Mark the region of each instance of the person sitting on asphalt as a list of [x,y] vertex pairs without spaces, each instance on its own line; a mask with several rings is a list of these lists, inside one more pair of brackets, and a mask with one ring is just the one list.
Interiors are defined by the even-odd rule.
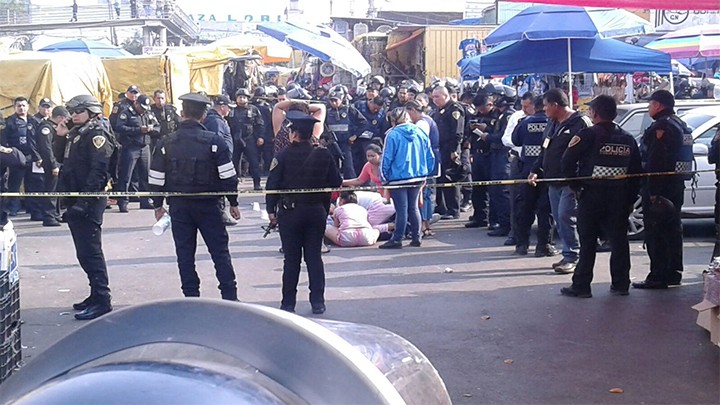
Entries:
[[343,181],[343,186],[365,186],[369,182],[376,186],[378,191],[382,196],[384,198],[389,199],[389,191],[382,189],[382,180],[380,176],[380,163],[382,160],[382,148],[376,144],[370,144],[366,149],[366,157],[367,161],[363,167],[358,177],[353,179],[347,179]]
[[358,204],[358,197],[353,191],[345,191],[340,193],[339,206],[335,208],[332,215],[333,223],[326,226],[325,237],[338,246],[345,247],[371,246],[377,242],[381,232],[390,232],[393,228],[392,224],[386,224],[375,226],[371,225],[368,220],[368,212],[365,208]]

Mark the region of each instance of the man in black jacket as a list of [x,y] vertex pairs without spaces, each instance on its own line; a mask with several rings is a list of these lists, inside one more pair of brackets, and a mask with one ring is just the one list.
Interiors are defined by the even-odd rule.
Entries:
[[[540,153],[527,179],[533,184],[539,178],[562,178],[561,158],[572,138],[584,129],[590,127],[592,123],[588,117],[571,109],[567,95],[559,88],[549,90],[543,96],[543,103],[549,122],[546,128]],[[578,259],[579,245],[576,227],[577,205],[575,194],[566,183],[551,183],[548,188],[548,193],[551,205],[551,209],[563,247],[562,253],[563,259],[552,266],[557,273],[570,273],[574,271]]]
[[[66,123],[70,115],[66,108],[62,106],[53,108],[50,119],[42,121],[38,127],[38,137],[37,148],[42,160],[42,167],[44,171],[44,192],[55,192],[57,185],[60,166],[53,152],[53,143],[61,136],[66,136],[68,132]],[[55,198],[42,198],[43,226],[60,226],[58,206]]]

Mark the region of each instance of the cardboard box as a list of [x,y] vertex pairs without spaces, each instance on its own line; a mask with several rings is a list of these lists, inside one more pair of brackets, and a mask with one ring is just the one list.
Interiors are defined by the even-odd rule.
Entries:
[[704,278],[704,299],[709,301],[716,305],[720,305],[720,275],[713,273],[707,273]]
[[720,345],[720,306],[706,299],[691,308],[698,311],[697,324],[710,332],[710,339],[713,344]]

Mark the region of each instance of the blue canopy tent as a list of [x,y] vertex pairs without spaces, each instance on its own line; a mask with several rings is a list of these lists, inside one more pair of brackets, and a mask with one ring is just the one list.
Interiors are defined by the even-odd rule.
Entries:
[[44,52],[61,52],[70,51],[87,53],[101,57],[116,57],[131,56],[132,54],[119,47],[100,41],[94,41],[82,39],[76,39],[61,42],[46,46],[38,50]]
[[276,23],[264,23],[258,24],[258,30],[295,48],[319,58],[324,62],[329,62],[359,77],[369,74],[371,70],[370,66],[360,53],[346,40],[340,35],[325,27],[283,22]]
[[[567,73],[568,63],[567,41],[563,39],[536,41],[524,40],[501,44],[487,53],[471,58],[458,61],[462,74],[474,74],[482,76],[532,73],[553,74]],[[577,72],[596,73],[622,73],[645,72],[671,73],[671,59],[669,54],[632,45],[613,39],[595,38],[591,39],[575,39],[571,42],[573,70]]]

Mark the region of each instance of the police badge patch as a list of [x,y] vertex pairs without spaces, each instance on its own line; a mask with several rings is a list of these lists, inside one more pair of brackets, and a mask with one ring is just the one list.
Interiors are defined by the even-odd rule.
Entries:
[[578,144],[581,140],[582,139],[578,136],[576,135],[572,137],[568,145],[568,148],[573,147]]
[[43,127],[41,131],[42,134],[45,135],[49,135],[51,131],[50,130],[48,127]]
[[122,114],[118,117],[123,120],[127,119],[127,115],[123,113],[124,114]]
[[453,111],[452,114],[453,119],[458,120],[459,120],[460,116],[460,112],[458,111]]
[[372,120],[372,125],[377,125],[377,120]]
[[665,131],[661,129],[657,129],[659,130],[656,130],[656,138],[659,140],[663,138],[664,134]]
[[346,118],[347,116],[347,114],[346,113],[342,113],[341,116],[341,118]]
[[118,113],[119,108],[118,106],[114,106],[112,110],[113,115],[114,114]]
[[273,161],[272,159],[271,164],[269,170],[271,171],[278,166],[278,162],[277,158],[273,158]]
[[106,142],[106,138],[104,136],[100,135],[99,135],[92,138],[92,141],[95,147],[98,149],[102,148]]

